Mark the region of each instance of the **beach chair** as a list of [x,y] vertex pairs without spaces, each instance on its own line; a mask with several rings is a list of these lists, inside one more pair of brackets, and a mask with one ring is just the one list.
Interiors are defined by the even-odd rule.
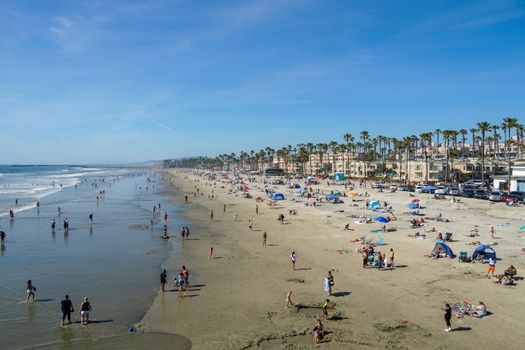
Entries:
[[458,257],[458,261],[461,262],[470,262],[470,258],[468,256],[468,252],[465,251],[461,251]]
[[378,239],[377,246],[380,246],[384,244],[384,237],[381,237]]
[[449,232],[448,231],[445,235],[444,240],[446,242],[450,242],[452,239],[453,234]]

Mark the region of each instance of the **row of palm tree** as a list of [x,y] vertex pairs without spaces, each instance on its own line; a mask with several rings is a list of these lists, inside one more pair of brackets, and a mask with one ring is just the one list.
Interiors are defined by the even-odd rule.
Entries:
[[[491,124],[485,121],[477,123],[475,128],[455,130],[450,129],[444,130],[439,129],[429,132],[397,138],[380,135],[371,138],[369,131],[362,131],[355,136],[348,132],[342,135],[343,142],[332,141],[325,143],[304,143],[294,146],[290,145],[277,149],[267,147],[258,151],[241,151],[238,156],[234,153],[228,154],[221,154],[215,157],[196,157],[174,161],[164,161],[167,166],[201,167],[220,166],[226,165],[245,170],[256,170],[261,162],[269,166],[279,161],[284,162],[284,168],[288,169],[289,162],[301,164],[302,172],[306,174],[306,164],[312,172],[312,159],[314,155],[318,158],[320,166],[319,172],[336,173],[336,158],[338,154],[344,154],[343,171],[352,178],[350,161],[358,159],[364,161],[364,172],[366,177],[368,164],[373,161],[398,161],[400,169],[403,161],[409,161],[415,159],[423,159],[425,163],[425,181],[428,181],[429,170],[428,166],[431,159],[445,159],[447,165],[445,179],[451,178],[448,163],[452,164],[457,158],[478,158],[481,163],[481,179],[485,182],[485,162],[488,155],[494,161],[504,159],[508,161],[510,178],[510,167],[512,160],[521,159],[523,138],[525,130],[524,126],[514,117],[503,118],[502,124]],[[518,145],[516,154],[512,156],[508,148],[513,145]],[[331,156],[330,169],[325,166],[326,156]],[[502,136],[500,130],[503,134],[503,152],[499,152]],[[470,135],[470,144],[466,143]]]

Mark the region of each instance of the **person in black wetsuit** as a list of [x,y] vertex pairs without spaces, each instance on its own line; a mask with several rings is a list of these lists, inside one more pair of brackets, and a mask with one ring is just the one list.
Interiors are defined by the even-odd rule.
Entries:
[[450,332],[452,330],[451,325],[452,308],[451,307],[448,303],[445,303],[443,308],[442,309],[447,328],[445,330],[446,332]]
[[62,320],[60,324],[62,326],[64,326],[64,322],[67,316],[68,322],[69,325],[71,322],[71,312],[74,312],[74,310],[72,302],[69,298],[69,295],[65,295],[65,299],[61,301]]

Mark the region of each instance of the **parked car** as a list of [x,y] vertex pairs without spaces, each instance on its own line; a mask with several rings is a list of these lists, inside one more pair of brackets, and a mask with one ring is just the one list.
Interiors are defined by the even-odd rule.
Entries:
[[396,185],[390,185],[389,188],[391,190],[397,190],[398,188],[398,186]]
[[524,202],[525,192],[521,191],[512,191],[508,194],[513,195],[514,195],[518,197],[520,202]]
[[381,182],[373,182],[371,186],[374,190],[375,189],[385,188],[385,184]]
[[490,192],[488,199],[491,201],[493,201],[498,202],[502,200],[503,193],[502,192],[498,190],[493,190],[495,191]]
[[474,196],[475,190],[469,187],[466,187],[461,190],[461,196],[468,198],[472,198]]
[[519,201],[519,197],[515,195],[509,194],[503,194],[501,197],[501,201],[505,202],[506,203],[512,202],[514,203],[518,203]]
[[422,188],[425,186],[422,185],[418,185],[415,187],[415,191],[416,193],[420,193],[422,192]]
[[442,186],[438,186],[435,191],[434,193],[437,194],[441,195],[445,195],[449,193],[449,188],[447,187]]
[[459,196],[460,194],[460,192],[458,188],[450,188],[448,192],[449,195],[454,196]]
[[474,193],[474,198],[481,199],[487,199],[488,197],[488,195],[486,191],[482,189],[476,189]]

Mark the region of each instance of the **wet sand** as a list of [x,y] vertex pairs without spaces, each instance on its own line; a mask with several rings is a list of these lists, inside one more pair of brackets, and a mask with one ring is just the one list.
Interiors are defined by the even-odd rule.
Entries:
[[[377,193],[374,189],[371,199],[385,200],[392,204],[399,220],[387,225],[398,230],[390,233],[369,233],[380,224],[356,225],[348,214],[375,214],[361,209],[364,203],[359,202],[336,205],[324,203],[316,207],[308,207],[281,185],[276,189],[289,197],[276,209],[259,202],[259,215],[255,214],[255,199],[244,199],[239,193],[226,194],[234,186],[218,181],[214,190],[219,199],[208,199],[212,187],[205,186],[206,180],[180,171],[171,171],[168,180],[174,189],[179,186],[181,192],[173,193],[172,198],[180,204],[188,194],[189,202],[183,215],[192,228],[191,240],[184,242],[180,253],[169,258],[165,265],[170,273],[170,283],[184,263],[191,271],[188,298],[180,298],[174,290],[158,294],[154,304],[144,317],[143,327],[146,331],[175,332],[190,338],[194,349],[299,349],[315,347],[311,330],[321,312],[319,307],[326,297],[323,287],[323,277],[330,269],[335,279],[334,295],[329,299],[336,304],[328,313],[334,317],[323,322],[329,333],[319,346],[328,349],[368,349],[391,348],[399,349],[486,348],[515,349],[525,341],[523,329],[525,302],[521,282],[514,288],[495,284],[485,277],[486,265],[460,263],[455,259],[430,259],[422,257],[431,251],[434,245],[432,233],[425,241],[408,238],[416,232],[409,228],[406,205],[411,199],[407,193]],[[494,246],[500,258],[496,272],[501,272],[511,264],[515,265],[520,276],[525,267],[520,250],[523,242],[517,227],[522,226],[523,208],[509,208],[483,201],[465,200],[458,204],[428,199],[428,195],[418,195],[426,207],[423,212],[430,216],[440,213],[454,222],[430,224],[443,232],[453,232],[456,241],[449,245],[457,253],[474,249],[465,243],[477,240],[488,241],[490,225],[496,225],[499,246]],[[384,252],[392,248],[396,251],[396,268],[392,270],[363,269],[361,255],[353,251],[360,245],[350,242],[364,234],[376,240],[384,235],[386,245],[378,248]],[[453,332],[446,334],[441,308],[443,302],[455,303],[464,300],[485,302],[493,314],[482,319],[470,318],[452,319]],[[292,300],[303,307],[284,309],[283,304],[287,291],[293,291]],[[294,249],[299,257],[296,271],[292,271],[289,255]],[[474,225],[479,225],[481,237],[471,238],[465,236]],[[268,231],[268,246],[262,247],[262,231]],[[283,226],[276,219],[281,212],[287,216]],[[214,246],[214,259],[207,259],[209,246]],[[291,208],[297,209],[298,216],[289,216],[286,211]],[[251,184],[251,192],[254,197],[258,196],[257,185]],[[254,219],[254,232],[248,229],[248,218]],[[193,197],[196,187],[204,192],[204,196]],[[345,223],[351,223],[352,231],[343,231]],[[214,221],[210,221],[210,210],[214,210]],[[366,189],[356,189],[363,194]],[[228,209],[223,213],[224,203]]]

